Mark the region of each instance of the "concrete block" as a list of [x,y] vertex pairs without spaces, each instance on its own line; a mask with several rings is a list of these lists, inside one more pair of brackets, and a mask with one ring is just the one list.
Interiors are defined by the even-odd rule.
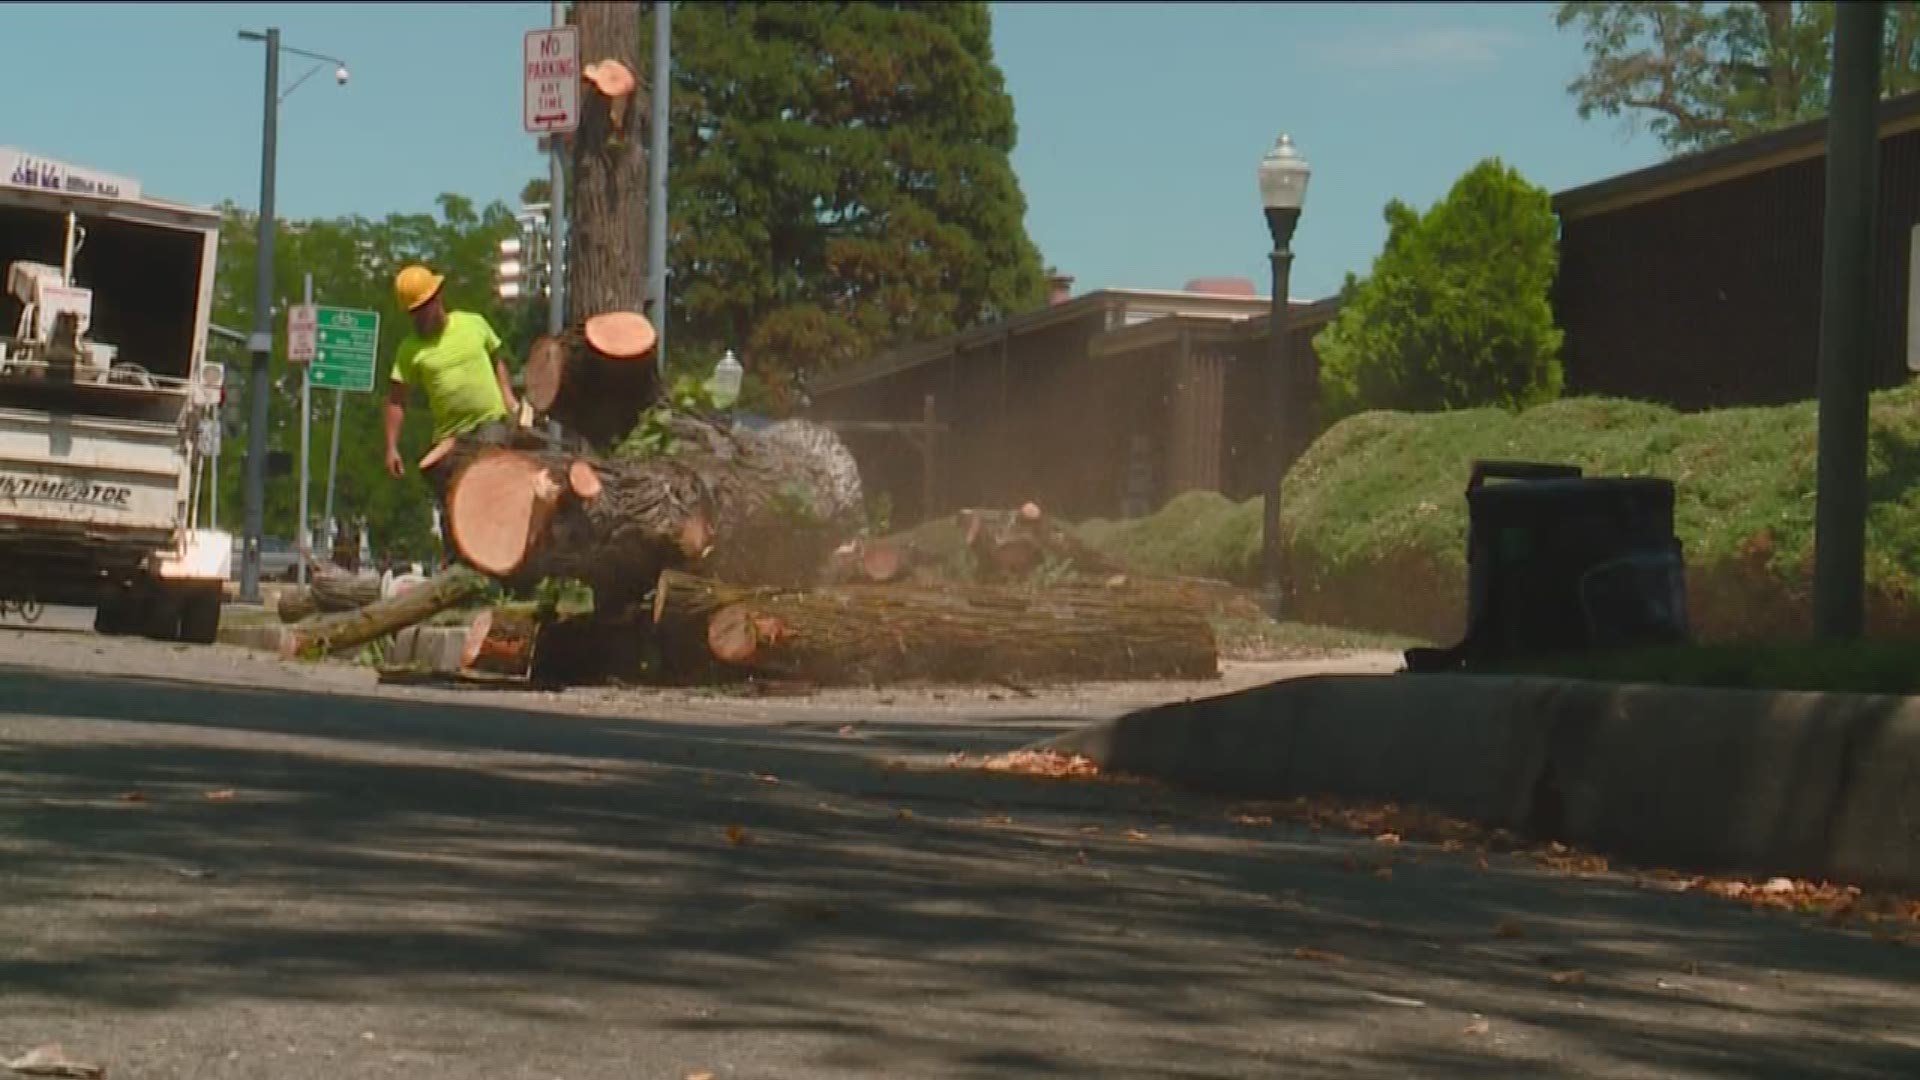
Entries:
[[1843,798],[1833,815],[1829,838],[1829,875],[1835,879],[1870,887],[1905,889],[1920,888],[1920,705],[1913,699],[1901,699],[1898,709],[1862,719],[1862,730],[1856,731]]
[[462,627],[415,626],[399,631],[394,637],[394,642],[387,654],[385,662],[396,665],[419,666],[436,672],[451,673],[459,671],[466,632]]
[[223,623],[217,633],[217,641],[222,644],[263,651],[278,653],[287,631],[286,626],[271,624],[230,625]]
[[1828,861],[1826,829],[1843,792],[1851,744],[1865,717],[1892,707],[1896,700],[1864,696],[1572,683],[1555,704],[1543,798],[1543,814],[1560,817],[1558,833],[1577,844],[1660,865],[1795,875],[1820,876]]

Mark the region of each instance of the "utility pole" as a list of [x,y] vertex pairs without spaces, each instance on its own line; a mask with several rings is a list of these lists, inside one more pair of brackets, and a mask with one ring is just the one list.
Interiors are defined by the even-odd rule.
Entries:
[[275,212],[274,206],[280,47],[280,30],[270,27],[265,33],[266,56],[260,204],[259,209],[254,327],[248,343],[251,356],[249,381],[250,409],[244,488],[244,535],[240,600],[249,603],[259,603],[260,549],[264,523],[264,496],[270,387],[269,372],[272,343],[272,307]]
[[[565,325],[565,280],[561,267],[567,221],[566,194],[566,171],[563,153],[563,138],[556,132],[547,135],[550,172],[547,260],[548,264],[548,333],[558,335]],[[551,4],[551,22],[554,27],[566,26],[563,0],[554,0]]]
[[1873,289],[1874,222],[1879,160],[1877,109],[1884,3],[1879,0],[1856,0],[1837,5],[1828,124],[1821,313],[1818,362],[1818,450],[1813,614],[1817,638],[1832,641],[1855,640],[1863,633],[1867,458]]
[[668,210],[668,170],[671,70],[671,27],[672,5],[670,0],[654,0],[655,25],[654,29],[648,227],[649,312],[656,332],[656,367],[661,387],[667,386],[666,366],[667,292],[666,237]]
[[[309,527],[310,446],[311,396],[310,363],[300,366],[301,389],[300,394],[300,437],[297,548],[296,580],[301,584],[306,584],[306,565],[311,544],[311,531]],[[313,304],[313,282],[311,272],[304,275],[304,304],[310,309]]]

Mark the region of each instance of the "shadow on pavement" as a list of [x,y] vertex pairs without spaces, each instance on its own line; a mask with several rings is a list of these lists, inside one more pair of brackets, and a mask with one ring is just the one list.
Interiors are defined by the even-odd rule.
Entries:
[[[1218,805],[1141,786],[1052,784],[967,773],[892,769],[848,751],[925,743],[929,728],[711,725],[0,670],[0,853],[5,863],[4,917],[22,939],[0,950],[0,986],[41,1003],[132,1010],[265,1000],[420,1003],[565,1024],[610,1009],[627,1023],[730,1040],[772,1034],[798,1037],[820,1075],[1196,1077],[1650,1074],[1728,1077],[1912,1075],[1914,1050],[1877,1034],[1915,1027],[1915,952],[1701,900],[1514,870],[1479,871],[1465,859],[1230,823]],[[1047,728],[1038,719],[949,734],[1018,743]],[[1585,981],[1557,986],[1549,976],[1576,968]],[[1339,954],[1335,961],[1295,957],[1301,947]],[[1488,1017],[1489,1035],[1464,1030],[1474,1014]]]

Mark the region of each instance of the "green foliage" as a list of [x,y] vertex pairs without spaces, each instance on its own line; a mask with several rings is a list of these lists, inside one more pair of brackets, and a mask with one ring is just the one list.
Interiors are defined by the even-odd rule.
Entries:
[[[1008,158],[1016,140],[1013,108],[992,54],[990,9],[983,2],[837,4],[772,2],[747,4],[684,4],[676,7],[672,98],[669,256],[674,280],[669,313],[671,352],[711,362],[728,346],[740,351],[750,375],[742,405],[778,412],[795,404],[799,378],[856,363],[889,344],[932,337],[1042,304],[1046,293],[1039,256],[1024,228],[1025,203]],[[651,35],[652,19],[641,19],[643,40]]]
[[[285,309],[302,299],[302,275],[312,273],[317,302],[380,312],[379,368],[374,394],[343,394],[336,518],[366,518],[376,553],[409,558],[431,557],[438,545],[431,531],[431,492],[416,472],[396,482],[384,470],[383,403],[393,351],[410,326],[392,298],[391,278],[407,261],[425,261],[447,276],[446,295],[450,307],[485,314],[519,355],[527,342],[522,310],[502,308],[492,293],[496,244],[514,230],[511,211],[498,203],[479,210],[468,198],[442,194],[435,214],[392,214],[378,221],[359,217],[280,224],[275,240],[275,350],[271,367],[269,448],[297,453],[299,425],[299,371],[285,362]],[[224,209],[213,318],[217,324],[245,331],[253,326],[257,216],[228,204]],[[222,526],[236,530],[242,507],[249,362],[246,354],[215,343],[229,369],[229,409],[238,429],[224,445],[219,476]],[[310,508],[317,521],[323,507],[334,395],[321,390],[313,395]],[[297,474],[268,479],[265,523],[268,534],[291,538],[297,533]],[[430,419],[423,407],[410,408],[401,444],[411,460],[429,447]]]
[[673,378],[666,396],[643,412],[639,423],[614,451],[614,456],[622,458],[646,458],[673,454],[676,449],[676,440],[671,427],[671,420],[676,415],[711,415],[716,409],[710,389],[700,377],[692,373],[682,373]]
[[534,599],[536,618],[541,622],[549,621],[562,614],[574,615],[589,613],[594,609],[594,595],[590,586],[576,579],[566,578],[543,578],[534,588]]
[[1314,341],[1320,358],[1324,410],[1333,419],[1368,409],[1441,410],[1493,405],[1519,409],[1558,397],[1564,379],[1558,357],[1563,334],[1554,326],[1549,292],[1557,266],[1557,232],[1548,194],[1496,159],[1487,159],[1459,178],[1446,197],[1422,215],[1396,200],[1385,208],[1390,236],[1366,281],[1348,279],[1339,316]]
[[[1559,28],[1575,27],[1584,41],[1588,70],[1568,86],[1583,120],[1598,114],[1644,124],[1671,151],[1701,150],[1825,115],[1827,107],[1835,4],[1828,2],[1761,3],[1744,1],[1720,4],[1588,0],[1559,4],[1555,17]],[[1888,3],[1880,86],[1888,97],[1920,89],[1920,3]]]
[[1217,492],[1196,490],[1177,495],[1156,513],[1142,518],[1115,521],[1091,520],[1077,527],[1085,542],[1143,573],[1210,578],[1241,582],[1256,581],[1260,552],[1260,502],[1256,499],[1238,505]]
[[[1398,553],[1417,553],[1434,566],[1465,572],[1466,507],[1462,490],[1477,459],[1513,459],[1577,464],[1592,475],[1661,476],[1676,481],[1676,531],[1685,547],[1689,571],[1758,557],[1784,587],[1798,588],[1812,552],[1817,437],[1813,402],[1687,414],[1636,402],[1580,397],[1516,414],[1492,408],[1424,416],[1376,412],[1355,416],[1331,428],[1290,471],[1284,486],[1281,528],[1291,547],[1307,551],[1326,570],[1359,572]],[[1920,596],[1920,386],[1874,394],[1869,459],[1868,584],[1893,596]]]

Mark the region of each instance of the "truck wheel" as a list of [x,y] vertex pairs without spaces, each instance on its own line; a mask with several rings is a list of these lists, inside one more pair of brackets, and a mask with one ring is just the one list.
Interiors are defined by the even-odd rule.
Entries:
[[156,590],[148,596],[141,617],[139,631],[141,635],[154,640],[167,641],[180,641],[182,602],[180,596],[164,591]]
[[212,644],[217,640],[222,608],[222,597],[219,589],[198,589],[184,596],[182,601],[179,634],[180,640],[194,644]]
[[95,608],[94,631],[104,636],[120,636],[134,633],[139,627],[139,605],[134,595],[116,594],[106,598]]

